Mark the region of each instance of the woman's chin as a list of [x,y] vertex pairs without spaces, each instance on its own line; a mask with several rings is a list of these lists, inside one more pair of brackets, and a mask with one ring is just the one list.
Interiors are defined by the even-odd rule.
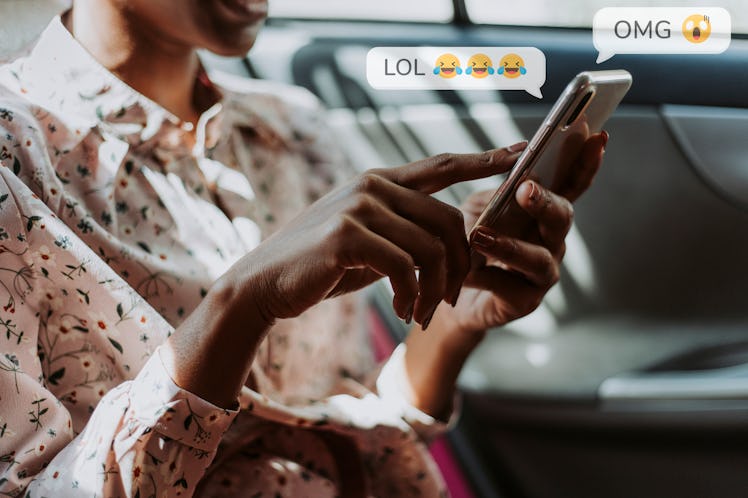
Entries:
[[232,35],[226,37],[227,33],[222,33],[222,37],[212,39],[204,48],[217,55],[227,57],[236,57],[245,56],[255,43],[261,24],[243,30],[239,33]]

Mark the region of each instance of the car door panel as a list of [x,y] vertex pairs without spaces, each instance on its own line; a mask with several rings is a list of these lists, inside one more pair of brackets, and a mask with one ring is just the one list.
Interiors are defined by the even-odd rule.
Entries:
[[664,105],[662,109],[662,114],[673,137],[697,173],[707,185],[714,189],[716,194],[744,209],[748,209],[748,162],[745,139],[748,135],[748,110],[739,108],[718,108],[698,106]]

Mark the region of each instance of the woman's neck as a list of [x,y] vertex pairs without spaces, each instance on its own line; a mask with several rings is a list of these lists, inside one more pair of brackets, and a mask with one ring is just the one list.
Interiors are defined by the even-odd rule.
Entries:
[[128,85],[166,109],[181,119],[196,124],[199,114],[193,103],[196,76],[200,66],[195,48],[148,32],[144,25],[129,19],[124,12],[113,7],[110,3],[97,0],[76,0],[74,9],[64,18],[64,23],[78,41],[100,63]]

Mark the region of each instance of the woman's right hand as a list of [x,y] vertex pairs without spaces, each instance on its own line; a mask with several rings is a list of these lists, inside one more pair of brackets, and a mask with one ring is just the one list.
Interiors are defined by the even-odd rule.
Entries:
[[397,315],[408,321],[413,317],[419,323],[427,322],[442,298],[451,304],[455,301],[470,267],[470,254],[461,211],[429,195],[457,182],[491,176],[509,170],[524,148],[524,142],[514,146],[473,154],[442,154],[396,168],[371,170],[317,201],[237,263],[225,276],[234,288],[246,289],[239,301],[252,300],[265,320],[294,317],[328,297],[356,290],[384,276],[388,277],[394,291],[393,305]]
[[442,298],[453,304],[470,267],[469,248],[460,211],[429,195],[457,182],[486,177],[506,171],[514,164],[525,144],[521,143],[510,147],[474,154],[443,154],[396,168],[369,171],[319,200],[241,259],[213,285],[199,306],[167,341],[172,357],[166,363],[177,385],[220,406],[231,406],[248,375],[258,346],[276,319],[295,317],[326,298],[359,289],[382,277],[389,277],[395,293],[393,305],[398,315],[407,320],[413,318],[425,327]]

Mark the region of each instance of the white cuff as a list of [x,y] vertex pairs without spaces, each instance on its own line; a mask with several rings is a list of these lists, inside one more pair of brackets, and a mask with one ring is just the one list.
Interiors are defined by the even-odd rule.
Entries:
[[393,352],[388,360],[383,366],[376,382],[377,391],[380,398],[387,404],[396,408],[402,417],[414,430],[420,438],[428,442],[452,428],[456,423],[459,417],[461,400],[457,392],[453,400],[451,414],[446,422],[437,419],[413,406],[408,400],[412,398],[412,388],[405,367],[405,359],[406,345],[402,342]]

